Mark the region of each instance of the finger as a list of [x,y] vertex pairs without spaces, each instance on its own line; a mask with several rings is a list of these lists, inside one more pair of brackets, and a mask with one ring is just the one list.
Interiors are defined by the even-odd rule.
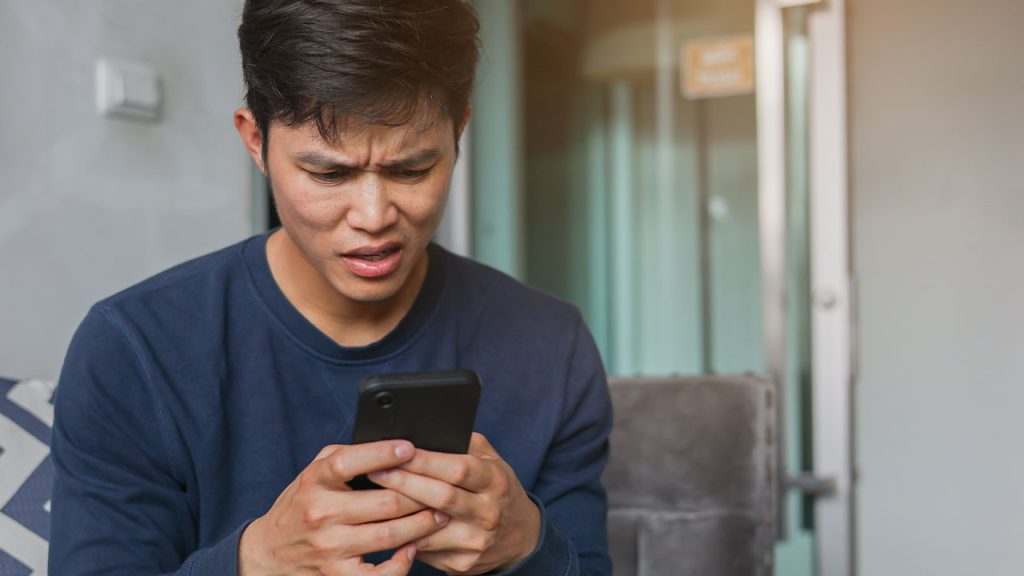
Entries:
[[399,549],[386,561],[375,566],[369,565],[366,569],[366,573],[376,576],[405,576],[411,570],[413,561],[417,553],[415,546],[410,544]]
[[361,524],[384,521],[403,517],[424,510],[426,506],[400,493],[390,490],[369,490],[365,491],[324,491],[319,493],[317,500],[310,504],[307,513],[307,519],[314,527],[331,523],[351,524]]
[[414,542],[414,544],[422,561],[427,553],[435,554],[442,552],[448,553],[472,549],[481,535],[481,531],[469,523],[452,519],[444,529],[428,535]]
[[480,457],[500,458],[500,456],[495,448],[490,443],[484,435],[475,431],[471,437],[470,447],[469,445],[468,453]]
[[339,445],[328,445],[323,448],[317,455],[313,460],[313,462],[320,460],[329,456],[335,452],[343,446]]
[[410,461],[403,464],[400,468],[409,472],[436,479],[473,492],[481,492],[490,485],[494,473],[493,466],[473,456],[417,450],[416,456]]
[[352,555],[365,554],[398,548],[419,540],[447,525],[448,519],[444,517],[438,518],[434,510],[425,510],[418,513],[389,521],[351,526],[346,526],[343,535],[345,548]]
[[316,468],[315,473],[318,482],[324,486],[346,490],[348,489],[346,483],[359,475],[400,465],[413,457],[416,450],[410,442],[404,440],[375,442],[355,445],[340,446],[329,455],[315,461],[310,465]]
[[452,516],[459,517],[467,517],[473,514],[475,500],[479,497],[475,494],[441,480],[413,473],[402,469],[398,468],[371,473],[369,477],[380,486],[396,491],[433,509],[442,511]]

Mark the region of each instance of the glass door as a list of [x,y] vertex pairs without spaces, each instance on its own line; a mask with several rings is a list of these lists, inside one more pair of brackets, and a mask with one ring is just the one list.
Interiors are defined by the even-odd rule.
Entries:
[[817,504],[829,485],[815,475],[816,376],[814,271],[812,265],[815,166],[810,150],[815,146],[811,31],[808,2],[765,0],[478,0],[484,52],[470,140],[472,215],[470,224],[472,253],[477,258],[580,307],[600,347],[610,373],[619,376],[718,373],[767,373],[780,382],[784,446],[778,468],[785,471],[779,511],[780,537],[775,559],[777,575],[848,575],[848,570],[823,570],[816,540]]
[[753,39],[753,1],[560,1],[528,0],[521,3],[523,132],[522,147],[524,172],[522,218],[523,279],[582,307],[612,373],[618,375],[758,371],[762,370],[758,233],[756,109],[752,82],[723,96],[686,95],[681,68],[682,54],[692,46],[719,46],[722,53]]

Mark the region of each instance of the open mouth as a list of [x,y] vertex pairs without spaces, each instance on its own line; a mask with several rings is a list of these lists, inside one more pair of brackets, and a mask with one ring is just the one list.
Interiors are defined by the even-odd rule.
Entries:
[[381,278],[389,275],[399,268],[403,255],[402,244],[395,242],[373,246],[366,246],[341,254],[350,271],[357,276],[365,278]]
[[367,253],[352,253],[350,256],[373,262],[377,262],[383,260],[393,253],[398,251],[398,247],[391,247],[377,252]]

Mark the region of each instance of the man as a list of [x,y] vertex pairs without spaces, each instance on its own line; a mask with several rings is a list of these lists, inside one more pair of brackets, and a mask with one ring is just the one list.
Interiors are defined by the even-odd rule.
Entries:
[[[606,503],[599,477],[606,461],[610,414],[606,382],[595,345],[575,309],[430,243],[444,208],[460,137],[470,116],[469,99],[477,56],[477,20],[469,5],[459,0],[249,0],[239,30],[248,106],[235,113],[235,125],[247,150],[270,180],[283,227],[172,269],[93,306],[71,343],[57,394],[53,449],[55,467],[50,570],[55,574],[238,574],[250,576],[277,574],[610,574],[605,531]],[[349,445],[359,381],[378,372],[472,368],[482,375],[483,392],[469,455],[452,455],[419,450],[404,440]],[[382,489],[352,492],[347,482],[366,472]]]

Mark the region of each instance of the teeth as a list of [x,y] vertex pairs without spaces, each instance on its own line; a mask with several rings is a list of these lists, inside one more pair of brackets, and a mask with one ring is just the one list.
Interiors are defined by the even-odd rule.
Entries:
[[358,255],[360,258],[368,261],[375,262],[379,261],[383,259],[395,251],[395,249],[389,249],[378,253]]

